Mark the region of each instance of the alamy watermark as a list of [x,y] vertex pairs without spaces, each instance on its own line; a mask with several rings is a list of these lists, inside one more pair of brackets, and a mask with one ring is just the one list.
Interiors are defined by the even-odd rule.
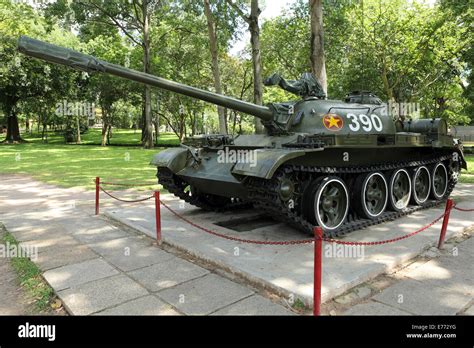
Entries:
[[31,245],[24,245],[20,246],[16,244],[11,244],[7,241],[6,244],[0,244],[0,258],[28,258],[32,260],[36,260],[38,256],[38,247]]
[[61,101],[63,102],[58,102],[56,105],[55,115],[60,116],[84,116],[90,119],[94,119],[96,114],[95,111],[95,103],[85,102],[70,102],[66,100]]
[[225,150],[221,150],[217,151],[218,156],[217,161],[219,163],[247,163],[251,167],[255,167],[257,164],[257,154],[256,150],[251,150],[239,149],[241,150],[230,149],[226,147]]
[[330,258],[354,258],[363,260],[365,257],[365,250],[364,245],[349,245],[333,243],[330,243],[325,245],[324,249],[324,253],[325,257]]
[[395,119],[403,118],[418,119],[421,117],[421,108],[419,102],[397,102],[393,98],[382,108],[381,113],[387,116],[391,116]]

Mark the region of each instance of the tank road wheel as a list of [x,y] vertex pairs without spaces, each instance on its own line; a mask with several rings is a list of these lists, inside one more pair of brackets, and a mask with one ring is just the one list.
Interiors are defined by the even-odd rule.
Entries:
[[397,211],[401,211],[407,207],[411,197],[411,182],[410,177],[408,173],[405,169],[398,169],[392,173],[389,183],[390,192],[389,197],[389,205],[392,210]]
[[425,166],[421,166],[415,169],[412,182],[413,183],[412,192],[412,200],[415,204],[420,205],[427,201],[429,197],[431,185],[431,179],[429,170]]
[[365,218],[374,219],[381,215],[384,211],[386,207],[388,199],[388,187],[387,182],[383,174],[379,172],[373,172],[375,173],[363,174],[358,177],[354,185],[356,191],[354,203],[354,210],[360,215]]
[[327,231],[333,231],[343,224],[347,216],[349,207],[349,198],[347,188],[343,180],[335,176],[316,179],[308,188],[310,200],[308,200],[310,204],[307,206],[308,217],[312,222],[317,224]]
[[442,199],[447,190],[448,184],[448,176],[446,166],[442,162],[438,162],[433,168],[431,174],[432,178],[431,191],[431,195],[434,199],[438,200]]

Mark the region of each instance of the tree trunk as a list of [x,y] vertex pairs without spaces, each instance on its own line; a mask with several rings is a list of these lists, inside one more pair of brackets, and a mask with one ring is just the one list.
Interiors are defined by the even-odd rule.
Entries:
[[[258,19],[261,12],[258,5],[258,0],[251,0],[251,11],[249,19],[249,29],[251,36],[252,56],[253,70],[254,92],[254,103],[258,105],[262,105],[263,87],[262,81],[261,62],[260,37],[260,33]],[[263,126],[259,118],[255,118],[254,121],[255,129],[256,133],[263,133]]]
[[327,94],[327,80],[325,63],[324,44],[323,21],[323,17],[322,0],[310,0],[311,35],[311,54],[310,56],[312,71],[315,76],[319,81],[325,93]]
[[107,144],[107,133],[108,127],[103,123],[101,135],[101,146],[105,147]]
[[101,142],[101,146],[105,147],[107,145],[107,141],[108,135],[107,136],[108,130],[108,123],[107,121],[108,113],[105,108],[102,108],[102,123]]
[[46,124],[47,117],[44,113],[44,111],[42,108],[41,111],[43,114],[42,121],[43,119],[42,126],[42,139],[43,143],[48,143],[47,122]]
[[[215,28],[215,24],[210,7],[209,0],[204,0],[205,13],[207,20],[208,31],[210,46],[211,59],[212,71],[214,79],[214,85],[216,94],[222,94],[221,80],[220,76],[220,72],[218,62],[218,58],[217,37]],[[227,134],[226,120],[224,108],[220,106],[217,107],[219,119],[219,130],[221,134]]]
[[112,137],[112,128],[111,124],[108,124],[107,129],[106,139],[107,145],[110,145],[110,140]]
[[81,142],[80,125],[80,120],[78,115],[76,119],[77,135],[76,144],[80,144]]
[[[144,98],[145,96],[144,105],[144,129],[143,144],[145,148],[149,149],[154,147],[153,134],[152,120],[151,107],[151,86],[145,85]],[[150,62],[151,58],[150,53],[150,27],[149,23],[150,19],[150,15],[148,9],[148,1],[142,1],[143,27],[143,46],[144,54],[143,59],[144,73],[151,73],[151,66]]]
[[7,134],[5,140],[5,141],[9,143],[22,142],[23,140],[20,135],[18,120],[16,113],[12,110],[9,116],[7,116]]

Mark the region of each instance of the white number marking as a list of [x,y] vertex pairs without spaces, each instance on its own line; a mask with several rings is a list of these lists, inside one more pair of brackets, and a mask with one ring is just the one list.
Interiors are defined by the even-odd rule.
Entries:
[[354,132],[359,130],[360,129],[360,125],[356,115],[348,112],[347,117],[351,119],[351,123],[349,125],[350,130],[354,131]]
[[356,132],[360,130],[362,123],[362,128],[365,132],[369,132],[373,129],[378,132],[382,131],[383,127],[382,121],[378,115],[374,114],[370,115],[370,117],[364,114],[356,115],[352,113],[348,113],[346,117],[350,120],[349,127],[351,131]]

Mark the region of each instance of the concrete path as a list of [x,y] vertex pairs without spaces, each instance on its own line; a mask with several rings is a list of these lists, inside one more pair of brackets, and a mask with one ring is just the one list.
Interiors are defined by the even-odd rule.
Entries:
[[422,259],[393,274],[394,284],[385,289],[365,302],[356,305],[344,313],[344,315],[457,315],[474,315],[474,236],[454,246],[447,244],[442,254],[430,260]]
[[[309,305],[312,303],[313,285],[313,266],[314,250],[312,244],[275,246],[248,244],[239,243],[210,235],[177,218],[166,209],[162,207],[162,230],[164,242],[197,257],[225,268],[261,286],[266,287],[289,298],[299,298]],[[436,244],[439,237],[441,221],[417,235],[391,244],[361,247],[345,247],[328,243],[324,243],[322,293],[323,301],[327,301],[346,292],[347,290],[379,275],[392,270]],[[259,217],[259,213],[253,210],[218,213],[205,212],[168,195],[164,195],[163,200],[181,215],[203,227],[235,237],[259,240],[287,240],[304,239],[309,237],[283,224],[277,224]],[[420,211],[393,221],[354,232],[343,239],[350,241],[375,241],[393,238],[410,233],[428,224],[444,213],[444,204],[438,207]],[[155,237],[154,204],[144,204],[139,207],[135,206],[127,207],[120,205],[104,209],[105,215],[151,237]],[[452,211],[446,238],[461,234],[467,228],[474,225],[473,214],[456,211]],[[452,196],[460,207],[474,208],[474,184],[458,184]]]
[[[210,268],[190,258],[184,258],[169,249],[165,250],[156,246],[150,238],[116,226],[102,216],[93,216],[90,208],[95,193],[74,189],[63,189],[36,181],[24,176],[0,175],[0,220],[24,247],[33,246],[38,248],[38,257],[35,261],[44,272],[44,277],[57,293],[69,313],[77,315],[227,315],[290,315],[295,314],[284,306],[261,295],[254,289],[244,283],[229,279],[220,271],[218,275]],[[0,301],[0,314],[11,314],[2,307]]]

